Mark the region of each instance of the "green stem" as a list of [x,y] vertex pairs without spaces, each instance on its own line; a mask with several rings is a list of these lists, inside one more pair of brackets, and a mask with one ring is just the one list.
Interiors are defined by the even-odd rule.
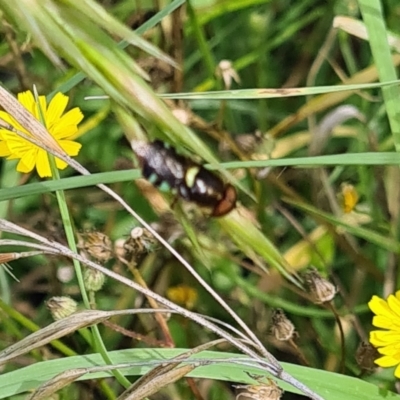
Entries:
[[215,70],[216,66],[214,58],[207,43],[204,33],[198,21],[195,10],[192,6],[191,1],[188,0],[186,3],[187,7],[187,11],[190,22],[201,53],[202,54],[205,66],[208,72],[209,78],[215,83],[216,82],[215,77]]
[[[64,191],[60,190],[56,191],[56,195],[67,240],[69,248],[74,252],[78,254],[72,223],[68,209]],[[102,339],[97,325],[95,325],[90,328],[92,333],[94,346],[95,351],[99,352],[106,363],[110,365],[113,364],[109,356],[106,348]],[[82,268],[80,264],[77,260],[73,259],[73,263],[80,290],[85,307],[85,308],[90,309],[90,301],[84,284]],[[111,372],[123,387],[128,388],[131,384],[127,378],[118,370],[115,370]],[[54,157],[49,154],[50,163],[53,179],[58,180],[60,179],[59,172],[56,166]]]

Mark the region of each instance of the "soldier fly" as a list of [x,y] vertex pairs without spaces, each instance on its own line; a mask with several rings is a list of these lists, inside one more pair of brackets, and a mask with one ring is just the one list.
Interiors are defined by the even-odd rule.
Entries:
[[158,140],[149,143],[142,141],[131,140],[131,145],[139,160],[142,169],[142,173],[145,178],[154,185],[161,188],[166,187],[174,191],[182,198],[195,203],[200,206],[211,210],[211,215],[215,217],[223,216],[230,212],[235,206],[237,194],[235,189],[231,184],[227,184],[216,174],[206,169],[201,165],[188,158],[178,154],[174,148]]

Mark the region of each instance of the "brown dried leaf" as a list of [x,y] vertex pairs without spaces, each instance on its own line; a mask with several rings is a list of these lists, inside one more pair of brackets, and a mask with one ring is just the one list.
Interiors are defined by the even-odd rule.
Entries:
[[37,331],[0,352],[0,365],[14,358],[27,353],[34,349],[38,348],[52,341],[76,331],[77,330],[91,325],[99,323],[112,316],[115,313],[96,310],[87,310],[85,311],[77,312],[68,317],[53,323],[48,326]]
[[136,386],[132,392],[132,387],[120,395],[117,400],[140,400],[146,398],[146,397],[158,392],[161,388],[169,384],[173,383],[183,377],[196,368],[196,365],[191,364],[187,364],[177,368],[172,369],[172,370],[160,375],[155,376],[149,381],[137,387]]
[[68,370],[57,375],[51,379],[47,381],[41,385],[30,395],[25,400],[36,400],[47,399],[53,394],[64,387],[75,381],[79,378],[84,375],[88,372],[88,368],[82,368],[78,369]]

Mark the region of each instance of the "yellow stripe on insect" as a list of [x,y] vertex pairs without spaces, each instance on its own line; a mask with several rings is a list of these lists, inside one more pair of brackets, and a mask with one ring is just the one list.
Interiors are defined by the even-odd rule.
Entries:
[[196,166],[195,166],[188,168],[188,169],[185,174],[184,181],[185,179],[185,183],[188,188],[192,188],[193,187],[195,183],[196,177],[200,169],[200,167]]

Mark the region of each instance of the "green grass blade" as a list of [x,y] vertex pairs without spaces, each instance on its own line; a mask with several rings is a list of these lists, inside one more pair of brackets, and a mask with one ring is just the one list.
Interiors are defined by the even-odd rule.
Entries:
[[[400,400],[400,396],[394,393],[357,378],[350,377],[338,374],[287,363],[282,363],[284,370],[308,386],[319,394],[326,400]],[[71,357],[37,363],[0,376],[0,400],[31,390],[65,370],[77,368],[87,368],[104,365],[99,355],[90,354],[88,355]],[[124,373],[128,376],[132,375],[139,376],[147,372],[154,367],[156,361],[163,361],[183,353],[188,349],[160,349],[133,349],[110,352],[110,357],[115,364],[136,362],[144,364],[124,369]],[[202,379],[211,379],[250,384],[254,382],[244,370],[256,375],[265,374],[265,371],[251,367],[243,367],[230,362],[223,364],[219,363],[200,367],[191,372],[189,376]],[[237,354],[211,351],[205,351],[193,358],[213,360],[245,358]],[[109,377],[110,373],[102,372],[84,375],[78,380],[96,379],[102,377]],[[280,382],[284,390],[297,393],[291,386]],[[146,361],[154,364],[144,365]]]
[[275,89],[271,88],[259,89],[246,89],[222,91],[198,92],[164,94],[160,96],[164,98],[176,99],[197,100],[201,99],[214,100],[227,100],[250,99],[273,98],[290,97],[314,95],[348,91],[367,90],[365,89],[396,87],[400,84],[400,81],[395,78],[391,80],[379,83],[358,84],[329,86],[290,88],[283,88]]
[[[359,5],[368,33],[369,41],[373,57],[377,67],[379,78],[382,83],[392,81],[397,79],[396,71],[392,62],[390,48],[387,38],[387,32],[381,4],[381,0],[359,0]],[[400,151],[400,90],[398,86],[386,86],[382,88],[383,97],[395,145],[396,151]]]

